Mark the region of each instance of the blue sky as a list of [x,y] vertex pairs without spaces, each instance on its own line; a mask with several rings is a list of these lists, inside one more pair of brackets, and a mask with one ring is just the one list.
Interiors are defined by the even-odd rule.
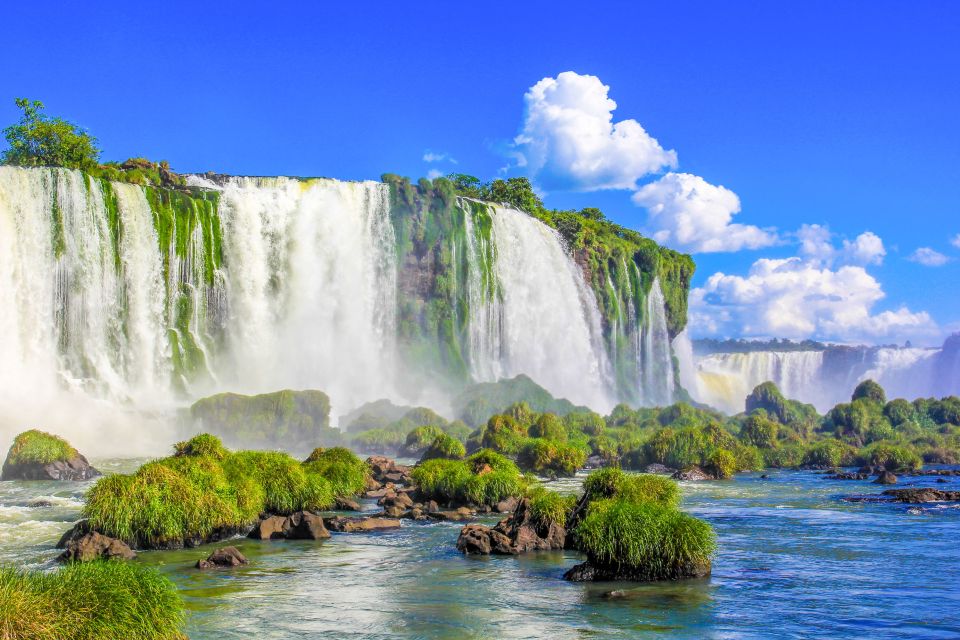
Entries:
[[[387,171],[417,176],[454,170],[485,177],[529,174],[545,192],[549,207],[601,206],[611,219],[694,253],[697,261],[691,331],[697,335],[806,336],[845,341],[938,343],[946,332],[960,329],[960,247],[950,243],[960,232],[960,46],[956,41],[960,4],[945,2],[650,3],[591,3],[588,7],[550,3],[486,3],[481,9],[436,2],[305,8],[280,2],[263,6],[238,2],[211,9],[199,3],[47,5],[15,4],[4,8],[8,27],[0,47],[6,65],[0,81],[0,123],[15,120],[14,96],[42,99],[52,113],[74,120],[99,137],[107,160],[137,155],[169,160],[176,170],[375,178]],[[427,152],[457,160],[426,163]]]

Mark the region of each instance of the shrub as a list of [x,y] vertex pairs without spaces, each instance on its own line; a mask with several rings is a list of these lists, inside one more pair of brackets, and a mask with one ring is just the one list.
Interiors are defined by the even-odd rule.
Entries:
[[811,405],[802,403],[785,398],[774,382],[765,382],[756,387],[746,398],[745,407],[747,413],[752,413],[757,409],[763,409],[780,423],[793,426],[797,426],[818,420],[818,416],[815,408]]
[[863,381],[857,385],[852,395],[851,402],[861,399],[866,399],[878,403],[882,405],[886,403],[886,395],[883,389],[879,384],[872,380],[868,379]]
[[689,565],[707,563],[715,548],[715,536],[709,524],[670,507],[649,501],[634,501],[624,498],[612,498],[591,503],[587,515],[577,526],[574,533],[578,548],[586,553],[591,563],[628,569],[641,574],[646,580],[668,579],[684,575]]
[[357,434],[351,441],[351,445],[356,449],[363,452],[378,453],[389,451],[395,451],[405,442],[405,436],[401,432],[385,429],[371,429]]
[[449,435],[463,442],[465,442],[472,430],[466,423],[460,420],[455,420],[447,425],[446,427],[443,427],[443,431]]
[[576,472],[586,461],[586,452],[572,445],[564,443],[551,441],[540,438],[531,438],[522,446],[517,459],[517,464],[522,470],[542,474],[550,473],[567,476],[573,476]]
[[740,434],[740,438],[747,444],[762,448],[771,448],[776,445],[778,437],[779,425],[778,423],[768,418],[765,412],[759,411],[750,415],[746,420]]
[[529,435],[533,438],[541,438],[558,442],[565,442],[568,437],[567,430],[560,418],[554,414],[548,413],[543,413],[529,429]]
[[465,502],[477,505],[493,505],[510,496],[520,497],[526,484],[515,464],[493,452],[482,451],[464,460],[433,459],[420,463],[410,474],[425,498],[447,503]]
[[707,471],[719,479],[728,479],[732,477],[737,470],[737,462],[733,453],[726,449],[716,449],[708,458],[705,466]]
[[858,459],[861,464],[876,466],[882,466],[889,471],[911,471],[921,469],[922,461],[919,455],[914,451],[905,447],[882,442],[878,442],[862,450],[858,455]]
[[523,439],[526,435],[526,429],[512,417],[507,415],[494,415],[489,419],[480,439],[480,447],[491,449],[503,453],[514,454],[518,451]]
[[307,472],[316,474],[326,479],[330,483],[334,496],[343,497],[359,495],[365,490],[366,480],[369,473],[368,465],[348,449],[341,447],[334,447],[326,450],[319,449],[315,450],[304,463],[304,467]]
[[6,460],[7,464],[14,465],[27,463],[48,464],[53,462],[70,460],[79,453],[65,440],[58,436],[38,430],[29,430],[19,434],[15,439],[10,449]]
[[417,455],[426,450],[443,431],[439,427],[431,425],[427,425],[418,427],[409,432],[404,440],[403,453],[407,455]]
[[811,467],[839,467],[851,461],[852,455],[852,449],[847,445],[835,439],[828,439],[816,443],[810,446],[804,455],[802,462],[802,466]]
[[438,458],[453,459],[461,459],[467,454],[463,443],[449,435],[441,432],[435,438],[432,443],[423,454],[421,461],[429,460]]
[[654,502],[664,506],[675,507],[680,504],[680,486],[672,479],[652,474],[628,474],[619,469],[610,467],[592,472],[584,481],[584,493],[588,502],[602,499],[618,497],[641,502]]
[[601,434],[605,431],[606,427],[605,421],[602,417],[595,413],[587,411],[578,411],[567,414],[563,419],[565,424],[570,431],[578,431],[591,436],[596,436]]
[[751,445],[736,445],[732,451],[735,459],[736,467],[736,471],[758,471],[765,468],[764,458],[759,448]]
[[480,473],[486,465],[495,471],[510,471],[519,474],[519,470],[515,463],[505,456],[489,449],[483,449],[466,458],[466,462],[473,473]]
[[799,467],[803,462],[805,452],[803,444],[791,444],[772,449],[766,449],[762,451],[764,466],[772,468],[792,468]]
[[411,476],[426,499],[432,499],[441,502],[452,502],[462,497],[462,489],[466,482],[473,474],[465,461],[442,459],[433,459],[421,463],[412,470]]
[[4,151],[0,160],[4,164],[27,166],[53,166],[83,169],[95,168],[100,153],[96,139],[75,125],[60,118],[51,118],[42,113],[44,106],[41,101],[33,101],[23,98],[17,98],[14,103],[23,112],[19,122],[4,129],[3,133],[10,148]]
[[538,419],[538,414],[530,406],[527,402],[521,401],[511,405],[502,413],[512,418],[525,430],[530,428]]
[[905,399],[893,399],[884,408],[884,414],[892,425],[896,427],[902,424],[915,419],[916,413],[913,405]]
[[0,569],[0,638],[21,639],[67,638],[81,640],[97,640],[103,638],[134,638],[144,640],[179,640],[184,637],[180,630],[184,620],[183,604],[173,583],[156,571],[134,563],[116,562],[73,563],[52,573],[27,572],[7,567]]
[[448,421],[431,409],[424,407],[417,407],[406,412],[402,418],[409,421],[416,426],[433,426],[441,429],[447,425]]
[[227,451],[219,438],[210,434],[201,433],[187,441],[176,443],[174,446],[176,456],[209,456],[221,461],[227,454]]
[[471,475],[465,482],[461,489],[460,497],[468,503],[476,505],[494,505],[509,497],[522,495],[524,488],[524,484],[520,475],[509,471],[495,471],[479,475]]

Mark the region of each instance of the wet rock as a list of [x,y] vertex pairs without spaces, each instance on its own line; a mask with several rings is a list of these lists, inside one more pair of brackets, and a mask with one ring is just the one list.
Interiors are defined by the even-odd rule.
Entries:
[[715,477],[709,474],[699,467],[698,466],[694,466],[689,469],[682,471],[676,471],[671,477],[676,480],[693,481],[715,480]]
[[960,491],[947,491],[930,488],[907,488],[905,489],[892,489],[884,491],[883,495],[892,497],[894,501],[913,504],[935,502],[951,502],[960,501]]
[[647,466],[644,470],[645,473],[652,474],[657,474],[672,475],[678,471],[675,469],[659,463],[654,463]]
[[360,511],[361,509],[360,504],[351,499],[343,497],[335,498],[335,502],[334,506],[335,510],[352,511]]
[[234,567],[249,564],[247,559],[235,546],[229,546],[216,550],[205,559],[197,562],[196,568],[201,569],[208,569],[226,567]]
[[0,474],[0,480],[43,480],[66,481],[83,481],[99,476],[100,472],[90,465],[85,457],[78,453],[73,458],[44,464],[33,462],[14,464],[5,461]]
[[907,514],[912,515],[923,515],[924,513],[924,509],[919,507],[911,507],[907,509]]
[[385,497],[388,493],[392,491],[391,489],[382,488],[377,490],[372,491],[368,491],[364,494],[364,498],[369,499],[378,499]]
[[770,479],[770,476],[767,474],[763,474],[758,478],[766,480]]
[[945,484],[949,482],[946,478],[940,477],[941,478],[937,478],[936,483],[943,484]]
[[366,461],[371,470],[371,478],[381,485],[388,483],[401,484],[409,484],[410,467],[396,464],[395,461],[385,456],[370,456]]
[[[68,540],[61,539],[62,547],[66,550],[57,558],[61,562],[87,562],[100,559],[109,560],[113,559],[126,560],[132,560],[137,555],[125,542],[101,534],[94,531],[91,531],[72,536]],[[72,530],[67,535],[72,534]]]
[[404,492],[389,492],[378,500],[378,504],[385,507],[397,507],[404,509],[412,507],[415,503],[408,493]]
[[854,472],[841,472],[825,476],[825,479],[836,480],[858,480],[860,481],[869,479],[870,475],[866,473]]
[[318,515],[305,511],[300,511],[287,516],[267,516],[260,521],[247,536],[259,540],[282,539],[288,539],[317,540],[329,538],[330,534],[324,525],[324,520]]
[[357,517],[336,516],[334,517],[326,518],[322,521],[329,531],[349,533],[356,532],[365,532],[396,529],[401,527],[401,520],[394,518],[368,517],[359,516]]
[[29,508],[49,508],[53,506],[52,502],[45,500],[36,500],[25,505]]
[[883,471],[877,478],[874,482],[876,484],[888,485],[895,484],[898,482],[897,476],[891,472],[887,471]]
[[511,496],[498,503],[495,507],[495,511],[499,513],[511,513],[515,511],[519,502],[516,497]]
[[[574,566],[563,575],[564,579],[574,582],[607,581],[632,581],[643,582],[651,580],[651,576],[641,568],[634,568],[623,566],[598,566],[588,561]],[[694,578],[701,578],[711,575],[711,565],[708,561],[704,563],[688,563],[681,567],[676,568],[670,579],[676,580]]]
[[486,526],[478,524],[469,524],[462,528],[456,544],[458,550],[467,555],[514,555],[518,552],[508,537],[501,532]]
[[477,513],[464,507],[462,507],[456,510],[452,510],[428,512],[428,516],[434,520],[458,522],[473,519]]

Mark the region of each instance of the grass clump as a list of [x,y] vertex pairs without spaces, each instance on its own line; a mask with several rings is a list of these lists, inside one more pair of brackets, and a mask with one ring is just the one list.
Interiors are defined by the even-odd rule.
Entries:
[[587,502],[618,497],[637,502],[650,502],[674,508],[678,506],[681,498],[679,485],[672,479],[652,474],[628,474],[620,469],[609,467],[591,473],[584,482],[584,491]]
[[98,639],[179,640],[185,637],[181,631],[184,618],[182,602],[173,583],[156,571],[133,563],[112,562],[73,563],[53,573],[27,572],[7,567],[0,569],[0,639],[58,639],[91,640]]
[[508,459],[492,451],[481,451],[464,460],[454,460],[438,458],[422,462],[410,473],[426,499],[432,499],[442,503],[453,504],[494,505],[508,497],[519,497],[523,494],[526,482],[516,465]]
[[548,527],[552,522],[562,527],[566,526],[568,516],[576,504],[576,496],[571,495],[565,496],[553,491],[549,491],[541,486],[537,486],[529,492],[529,506],[531,517],[538,526]]
[[429,446],[424,452],[421,458],[423,461],[440,458],[451,459],[460,459],[464,457],[466,453],[465,447],[462,442],[451,436],[441,432],[437,435]]
[[84,514],[93,529],[139,548],[171,548],[210,540],[219,535],[239,531],[255,522],[262,513],[285,514],[301,510],[321,510],[331,508],[335,496],[360,493],[366,473],[366,466],[348,450],[336,448],[321,452],[309,462],[302,464],[285,453],[254,451],[229,452],[212,436],[202,434],[176,446],[177,455],[145,464],[133,474],[117,474],[100,479],[87,494]]
[[77,450],[72,447],[67,441],[60,437],[49,433],[33,429],[19,434],[15,439],[8,453],[6,461],[8,465],[15,465],[31,463],[42,464],[48,464],[53,462],[70,460],[78,454]]
[[521,446],[517,459],[517,463],[522,470],[544,475],[574,476],[576,472],[586,462],[587,454],[583,449],[571,444],[538,438],[530,438]]

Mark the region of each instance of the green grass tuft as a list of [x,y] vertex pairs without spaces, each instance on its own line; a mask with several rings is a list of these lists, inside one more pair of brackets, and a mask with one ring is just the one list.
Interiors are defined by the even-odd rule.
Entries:
[[529,506],[532,519],[539,525],[545,527],[553,523],[565,528],[568,516],[576,504],[576,497],[572,495],[565,496],[553,491],[548,490],[541,486],[537,486],[530,491],[528,496],[530,500]]
[[421,457],[423,461],[440,458],[451,459],[460,459],[464,457],[466,453],[464,444],[455,438],[442,432],[437,435]]
[[11,465],[30,463],[47,464],[54,462],[70,460],[79,453],[65,440],[58,436],[38,430],[28,430],[18,435],[10,449],[7,458],[7,463]]
[[53,573],[27,572],[11,568],[0,568],[0,638],[31,640],[50,639],[97,640],[107,638],[147,640],[179,640],[185,637],[181,631],[184,618],[182,602],[173,583],[155,570],[124,562],[95,562],[69,565]]
[[443,503],[467,503],[477,505],[493,505],[510,496],[520,497],[523,493],[527,483],[514,463],[494,452],[483,451],[464,460],[434,459],[422,462],[412,472],[412,477],[426,498],[436,500]]
[[315,450],[303,465],[308,472],[325,478],[330,482],[334,495],[338,497],[356,496],[364,491],[367,477],[370,472],[368,465],[348,449],[341,447],[333,447],[319,453]]
[[205,433],[201,433],[187,441],[176,443],[174,446],[176,456],[208,456],[220,460],[227,456],[227,451],[219,438],[213,435]]
[[668,507],[678,507],[681,497],[679,485],[672,479],[652,474],[628,474],[617,468],[604,468],[590,474],[584,482],[584,491],[589,501],[618,497],[637,502],[651,502]]

